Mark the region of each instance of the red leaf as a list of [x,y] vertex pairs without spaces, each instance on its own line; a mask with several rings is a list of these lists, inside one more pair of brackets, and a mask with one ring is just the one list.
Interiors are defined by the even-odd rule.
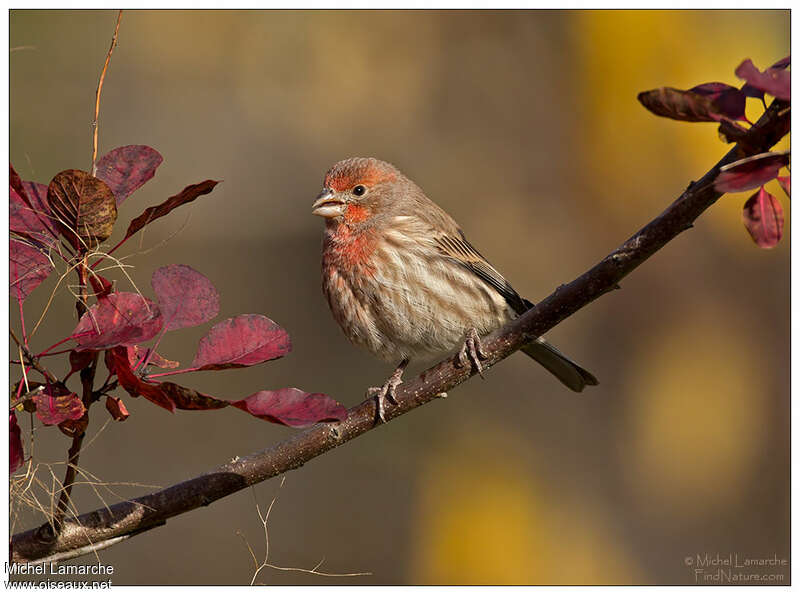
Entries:
[[106,351],[105,362],[107,367],[112,374],[116,374],[120,384],[130,395],[136,397],[141,396],[157,405],[161,406],[171,412],[175,411],[175,403],[165,394],[161,390],[159,384],[153,384],[145,382],[136,375],[131,368],[127,354],[127,350],[123,347],[116,347]]
[[33,400],[36,406],[36,416],[46,425],[57,425],[68,420],[79,420],[85,414],[85,408],[80,398],[61,383],[46,385],[43,391],[34,395]]
[[199,392],[170,382],[162,382],[159,386],[164,394],[170,398],[178,409],[191,410],[210,410],[223,408],[228,406],[232,403]]
[[[53,236],[57,236],[54,219],[51,214],[49,204],[46,200],[46,190],[44,198],[41,193],[41,185],[29,182],[23,182],[10,163],[9,179],[11,194],[21,201],[27,209],[26,213],[19,215],[29,223],[14,231],[23,232],[49,230]],[[38,223],[33,223],[33,218],[39,219]]]
[[773,64],[770,68],[773,69],[786,69],[790,64],[790,56],[788,56]]
[[106,408],[115,421],[124,421],[129,417],[129,413],[124,403],[121,398],[113,397],[109,395],[106,400]]
[[23,183],[20,177],[13,167],[13,166],[10,162],[9,178],[9,182],[10,186],[25,202],[29,207],[33,208],[29,198],[24,188]]
[[39,245],[45,248],[50,248],[56,243],[58,233],[54,226],[49,206],[46,200],[47,186],[33,182],[21,182],[21,186],[25,196],[25,199],[12,187],[10,187],[9,202],[9,229],[34,241]]
[[789,164],[791,154],[787,151],[779,153],[763,153],[737,161],[722,167],[715,181],[715,189],[720,192],[739,192],[754,189],[777,177],[779,169]]
[[788,197],[791,197],[790,190],[790,176],[778,176],[777,179],[780,185]]
[[200,196],[210,193],[219,181],[209,180],[200,183],[188,186],[178,194],[171,197],[159,205],[148,208],[131,222],[125,236],[122,241],[128,238],[140,230],[155,219],[165,216],[174,209],[182,205],[193,201]]
[[131,345],[141,343],[154,337],[162,328],[163,322],[159,308],[154,302],[135,293],[125,292],[118,292],[110,294],[89,309],[81,318],[72,335],[78,342],[77,351],[91,349],[98,350],[123,345]]
[[308,393],[296,388],[284,388],[279,390],[269,391],[260,391],[242,400],[232,402],[231,405],[262,419],[292,427],[306,427],[322,421],[344,421],[347,417],[347,409],[330,397],[321,393]]
[[256,314],[246,314],[227,319],[212,327],[208,334],[200,340],[197,353],[192,364],[192,370],[215,370],[248,366],[257,364],[284,356],[291,350],[291,343],[287,332],[274,322],[265,316]]
[[[779,99],[786,100],[790,100],[791,92],[791,73],[787,71],[781,66],[769,68],[762,72],[757,69],[750,59],[746,59],[736,68],[735,73],[737,77],[745,80],[750,86],[770,94]],[[781,64],[782,61],[776,64]]]
[[31,292],[47,278],[53,268],[49,258],[38,249],[22,241],[11,238],[9,245],[9,270],[10,292],[21,304]]
[[81,351],[73,350],[69,352],[69,360],[71,368],[70,374],[77,372],[86,368],[94,361],[95,352],[93,350]]
[[774,248],[782,237],[784,220],[782,207],[777,199],[762,187],[759,191],[751,196],[744,205],[743,214],[743,221],[754,242],[761,248]]
[[141,347],[137,345],[127,346],[128,359],[132,369],[136,369],[137,365],[142,362],[149,354],[148,365],[166,369],[176,368],[179,366],[179,362],[166,359],[156,352],[150,353],[151,349]]
[[744,94],[737,88],[720,82],[713,82],[696,86],[688,91],[706,96],[712,101],[715,111],[712,117],[717,114],[731,120],[746,120],[745,114],[746,98]]
[[21,467],[24,462],[24,453],[21,438],[21,430],[17,422],[16,413],[11,410],[9,417],[10,426],[9,429],[9,439],[10,475]]
[[157,269],[152,276],[151,283],[157,297],[167,330],[196,326],[212,319],[219,313],[219,294],[211,282],[203,275],[186,265],[170,265]]
[[644,107],[656,115],[682,121],[697,122],[709,122],[720,121],[724,119],[743,119],[745,98],[738,89],[716,90],[721,83],[710,83],[694,88],[698,91],[692,90],[686,91],[668,87],[664,87],[639,93],[637,97]]
[[129,145],[114,149],[99,159],[96,165],[97,169],[96,176],[107,184],[113,192],[118,206],[131,194],[154,176],[157,168],[163,161],[162,156],[153,148],[143,145]]

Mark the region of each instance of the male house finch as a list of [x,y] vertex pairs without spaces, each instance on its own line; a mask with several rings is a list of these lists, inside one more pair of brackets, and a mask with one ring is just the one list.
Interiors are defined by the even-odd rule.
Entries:
[[[376,395],[378,419],[384,421],[385,399],[395,403],[394,394],[410,358],[450,350],[463,344],[457,359],[462,366],[470,362],[481,372],[482,348],[480,338],[532,307],[468,241],[454,220],[426,196],[422,190],[391,164],[372,158],[351,158],[337,163],[326,173],[323,189],[314,203],[312,213],[326,218],[322,260],[322,278],[323,290],[334,317],[350,340],[386,360],[400,360],[400,364],[382,387],[368,389]],[[521,349],[574,391],[580,391],[587,385],[597,385],[597,379],[540,338]]]

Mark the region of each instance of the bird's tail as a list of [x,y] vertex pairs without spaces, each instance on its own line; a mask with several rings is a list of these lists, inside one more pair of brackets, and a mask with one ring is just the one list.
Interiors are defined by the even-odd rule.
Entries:
[[549,343],[540,338],[520,349],[535,360],[555,376],[566,386],[576,392],[580,392],[588,385],[597,385],[598,381],[592,374],[575,363]]

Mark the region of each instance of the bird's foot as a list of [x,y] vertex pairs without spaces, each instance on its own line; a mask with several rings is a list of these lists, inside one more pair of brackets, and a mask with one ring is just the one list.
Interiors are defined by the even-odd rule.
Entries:
[[396,389],[402,382],[402,376],[405,369],[408,364],[408,360],[403,360],[392,374],[381,387],[371,387],[367,389],[367,396],[376,398],[376,414],[377,420],[381,423],[385,423],[385,403],[388,399],[393,405],[397,405],[396,394]]
[[480,336],[475,328],[471,328],[467,333],[465,341],[463,346],[457,355],[457,365],[461,367],[469,365],[470,363],[474,366],[481,378],[483,378],[483,368],[481,362],[482,358],[487,360],[488,356],[484,351]]

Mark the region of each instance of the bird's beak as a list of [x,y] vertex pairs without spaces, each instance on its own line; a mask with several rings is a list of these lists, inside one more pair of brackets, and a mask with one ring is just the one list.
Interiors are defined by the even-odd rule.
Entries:
[[343,201],[336,198],[335,193],[329,188],[324,188],[318,196],[312,206],[312,214],[327,218],[333,218],[342,215],[344,211],[345,205]]

